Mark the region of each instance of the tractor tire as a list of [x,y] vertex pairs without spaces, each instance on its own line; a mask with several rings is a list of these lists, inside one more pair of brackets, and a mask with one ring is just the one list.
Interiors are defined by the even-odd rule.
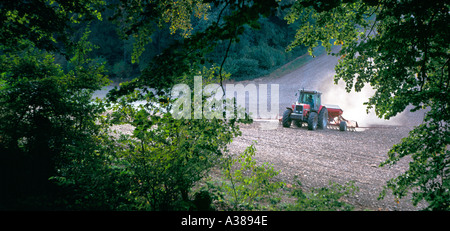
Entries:
[[315,130],[317,129],[318,121],[318,114],[315,112],[310,112],[310,114],[308,118],[308,130]]
[[289,128],[291,125],[292,120],[290,119],[290,115],[292,112],[292,111],[288,109],[283,113],[282,122],[283,127]]
[[319,114],[318,121],[318,128],[321,129],[327,129],[328,119],[328,110],[324,107],[322,107],[322,109]]
[[346,131],[347,129],[347,123],[345,121],[341,121],[339,125],[339,130],[342,131]]

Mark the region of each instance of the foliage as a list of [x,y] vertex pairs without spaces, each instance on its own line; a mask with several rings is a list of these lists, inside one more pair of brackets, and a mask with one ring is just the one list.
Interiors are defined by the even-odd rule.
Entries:
[[255,76],[261,72],[258,72],[258,67],[259,65],[258,60],[246,58],[231,59],[231,58],[227,60],[227,62],[226,66],[223,66],[234,76],[247,76],[245,77],[251,76]]
[[[215,22],[223,24],[224,16],[229,15],[232,7],[220,1],[210,3],[198,1],[178,1],[174,3],[170,1],[139,2],[134,0],[127,3],[121,1],[106,1],[105,6],[99,9],[102,20],[82,21],[76,24],[72,24],[71,30],[74,35],[81,34],[89,23],[91,32],[90,41],[100,47],[92,52],[90,56],[101,58],[107,61],[106,67],[110,70],[109,75],[111,79],[121,82],[135,78],[140,75],[147,66],[156,56],[161,55],[166,48],[199,32],[204,34],[205,30]],[[227,48],[230,42],[219,37],[217,42],[212,39],[203,46],[213,49],[203,54],[202,65],[208,67],[221,64],[225,56],[229,57],[224,64],[224,70],[233,74],[232,79],[247,79],[266,75],[271,71],[305,53],[304,46],[297,47],[287,54],[285,50],[295,33],[295,25],[288,25],[283,18],[286,12],[282,5],[273,15],[267,18],[259,17],[254,27],[245,26],[241,35],[237,34],[226,55]],[[251,60],[258,63],[248,75],[235,70],[247,68],[241,58]],[[167,21],[160,13],[154,10],[159,8],[174,11],[170,14],[173,19],[179,11],[182,18]],[[188,2],[194,2],[200,7],[187,7]],[[151,11],[137,8],[148,6],[153,6]],[[190,18],[184,17],[190,12],[196,15]],[[271,4],[267,3],[267,10]],[[188,11],[181,13],[182,10]],[[240,60],[235,62],[231,60]]]
[[[266,75],[277,68],[304,54],[306,51],[303,46],[296,47],[290,52],[285,52],[286,47],[293,38],[295,31],[294,27],[290,27],[283,19],[283,13],[272,17],[259,19],[260,29],[253,29],[246,26],[244,33],[239,38],[239,42],[231,45],[227,60],[224,65],[224,69],[232,74],[232,78],[238,80],[249,79]],[[212,60],[219,63],[224,54],[224,44],[218,46],[217,49],[210,54]]]
[[392,148],[387,159],[381,166],[396,164],[400,158],[412,156],[409,170],[400,176],[388,182],[387,189],[392,189],[395,196],[404,197],[407,191],[412,191],[414,205],[423,199],[429,204],[428,209],[448,209],[449,151],[449,97],[448,90],[450,85],[449,66],[449,5],[441,1],[418,2],[414,1],[371,1],[367,0],[326,2],[325,1],[296,1],[287,19],[291,22],[298,20],[305,22],[299,29],[292,45],[304,44],[311,47],[317,46],[319,40],[331,53],[331,44],[341,45],[341,49],[336,55],[340,56],[336,71],[335,82],[345,80],[347,91],[360,91],[367,83],[376,91],[367,103],[368,109],[374,108],[377,116],[388,119],[405,110],[411,104],[414,111],[421,109],[427,110],[423,124],[413,129],[408,137]]
[[223,192],[221,196],[223,200],[228,201],[227,205],[231,207],[229,209],[234,211],[241,210],[254,210],[269,209],[265,206],[261,206],[260,202],[265,202],[269,204],[273,201],[277,201],[274,195],[285,185],[283,182],[275,181],[273,178],[279,174],[279,171],[275,171],[272,166],[266,163],[258,165],[254,158],[256,150],[254,146],[255,142],[236,158],[229,156],[224,159],[223,168],[223,178],[222,185],[220,187]]
[[318,46],[319,44],[325,47],[327,52],[330,53],[332,44],[344,44],[345,47],[350,42],[364,33],[358,28],[366,28],[369,24],[366,19],[373,11],[370,5],[362,4],[358,1],[345,1],[341,5],[337,1],[333,1],[335,5],[331,9],[325,10],[328,4],[321,2],[316,6],[317,2],[309,1],[298,1],[292,6],[291,11],[286,17],[287,23],[301,22],[294,39],[288,48],[288,50],[300,45],[304,45],[308,47],[310,55],[313,55],[313,48]]
[[[192,189],[200,180],[204,178],[212,167],[216,166],[223,153],[227,150],[227,146],[235,136],[240,134],[236,119],[228,120],[214,119],[175,119],[171,109],[173,102],[167,94],[157,95],[147,89],[135,91],[123,97],[118,98],[116,102],[110,105],[101,123],[104,129],[96,137],[97,147],[82,158],[78,157],[74,159],[73,165],[60,175],[63,177],[55,177],[63,186],[76,191],[74,207],[78,209],[135,210],[184,210],[199,209],[198,201],[201,201],[202,194],[198,194],[192,199]],[[131,127],[130,133],[117,132],[115,128],[124,126]],[[212,78],[215,72],[208,70],[204,70],[206,79]],[[139,100],[146,100],[141,104],[133,104]]]
[[449,131],[448,124],[442,124],[439,122],[431,121],[426,123],[422,124],[411,131],[409,137],[404,138],[401,143],[394,146],[388,153],[389,159],[382,163],[382,166],[395,164],[403,157],[410,155],[413,161],[409,164],[409,168],[406,172],[395,178],[388,181],[380,197],[384,197],[388,189],[392,189],[395,195],[400,198],[405,196],[410,189],[419,189],[412,193],[413,197],[413,204],[416,205],[424,199],[428,204],[427,210],[449,210],[450,202],[449,186],[450,181],[448,177],[449,173],[449,158],[450,152],[448,148]]
[[287,206],[287,210],[296,211],[351,211],[355,207],[345,202],[341,199],[346,196],[352,196],[355,192],[359,190],[355,185],[354,187],[354,182],[348,182],[344,185],[339,185],[339,184],[330,182],[329,187],[313,188],[311,192],[305,193],[302,187],[302,185],[295,175],[296,186],[293,190],[292,195],[297,198],[296,203]]
[[60,193],[48,179],[56,174],[58,169],[66,167],[71,157],[87,152],[94,146],[92,135],[98,132],[99,127],[96,123],[99,115],[103,110],[103,105],[91,101],[92,93],[109,82],[104,73],[104,65],[96,60],[87,59],[85,55],[92,47],[87,41],[88,31],[85,36],[74,45],[76,53],[69,62],[71,69],[65,73],[62,67],[55,63],[55,56],[49,53],[41,51],[26,43],[22,44],[25,50],[5,53],[0,56],[0,65],[2,86],[0,88],[0,145],[2,177],[1,182],[8,186],[8,191],[2,190],[1,206],[11,209],[56,207],[53,196]]
[[[198,20],[196,25],[191,24],[190,17],[188,21],[181,19],[180,23],[176,20],[172,20],[170,25],[165,25],[171,27],[170,32],[176,31],[177,27],[183,31],[184,26],[188,24],[192,25],[192,32],[187,36],[173,36],[173,40],[144,67],[138,80],[124,87],[129,88],[144,86],[160,89],[165,89],[179,82],[177,78],[186,73],[200,69],[206,65],[216,65],[220,67],[219,76],[220,84],[223,80],[222,71],[225,60],[230,51],[231,44],[239,40],[239,36],[243,34],[246,27],[259,28],[258,20],[262,17],[267,17],[274,14],[274,10],[278,5],[277,0],[265,1],[238,2],[228,1],[208,1],[202,2],[210,6],[195,7],[203,1],[192,1],[191,7],[186,8],[187,12],[195,13],[200,18],[205,19],[205,11],[214,8],[214,14],[208,20]],[[169,9],[177,11],[183,8],[184,1],[178,2],[183,5],[178,8],[177,3],[151,2],[141,3],[141,1],[127,1],[127,7],[115,7],[120,11],[112,18],[121,25],[120,32],[127,38],[137,39],[134,46],[142,47],[133,51],[132,56],[134,61],[142,55],[143,47],[150,41],[150,37],[141,38],[143,33],[148,34],[158,31],[155,25],[162,26],[159,8],[166,4]],[[206,54],[221,48],[220,58],[211,60]],[[176,68],[166,68],[170,65]]]
[[235,120],[229,121],[214,119],[174,119],[170,112],[159,114],[160,108],[156,108],[149,103],[135,109],[124,104],[124,108],[119,107],[114,115],[122,116],[114,120],[131,124],[134,128],[132,135],[126,135],[118,140],[118,146],[115,150],[116,158],[121,161],[122,174],[127,178],[132,180],[129,184],[129,191],[128,200],[132,201],[138,210],[185,210],[193,207],[189,194],[192,187],[207,174],[210,168],[216,165],[223,152],[234,136],[240,134]]
[[156,31],[156,27],[162,27],[167,23],[169,23],[170,32],[173,34],[178,30],[182,31],[183,37],[188,37],[192,29],[191,20],[192,15],[199,18],[206,18],[206,13],[210,6],[202,1],[196,0],[166,1],[129,1],[122,0],[108,4],[110,9],[116,9],[112,19],[121,25],[119,31],[123,39],[128,39],[131,35],[135,40],[133,45],[132,62],[139,62],[139,58],[145,49],[145,45],[151,41],[151,34]]
[[[67,31],[71,29],[71,23],[78,23],[82,21],[91,21],[95,19],[101,19],[100,8],[106,3],[101,0],[87,0],[72,2],[61,0],[55,0],[51,1],[45,0],[37,1],[2,1],[0,4],[0,20],[2,23],[0,26],[0,43],[9,49],[18,49],[24,39],[40,49],[45,49],[49,51],[54,51],[65,52],[68,56],[70,49],[70,33]],[[63,42],[66,47],[62,47],[57,42]]]

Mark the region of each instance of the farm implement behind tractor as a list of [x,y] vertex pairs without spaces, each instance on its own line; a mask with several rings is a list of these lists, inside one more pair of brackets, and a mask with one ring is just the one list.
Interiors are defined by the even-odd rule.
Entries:
[[280,121],[284,127],[290,127],[293,121],[297,127],[302,127],[305,122],[307,125],[309,130],[324,129],[330,128],[333,129],[338,129],[341,131],[355,131],[359,124],[355,121],[346,120],[342,117],[343,111],[338,105],[321,105],[321,92],[301,89],[299,91],[297,100],[291,107],[287,107]]
[[355,121],[348,120],[342,117],[343,111],[338,105],[324,105],[326,108],[328,112],[328,122],[327,127],[331,129],[338,129],[341,131],[345,131],[347,130],[352,131],[356,131],[357,126],[358,128],[358,123]]

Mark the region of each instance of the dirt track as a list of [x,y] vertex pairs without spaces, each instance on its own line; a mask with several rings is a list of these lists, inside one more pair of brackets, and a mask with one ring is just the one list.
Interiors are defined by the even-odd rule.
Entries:
[[324,130],[310,131],[305,128],[298,128],[294,126],[290,128],[283,128],[276,120],[270,121],[258,121],[253,124],[241,126],[243,135],[235,140],[231,146],[233,152],[241,152],[254,141],[258,142],[256,146],[257,150],[256,159],[261,162],[267,162],[273,164],[276,169],[281,170],[280,178],[286,182],[292,181],[294,175],[298,175],[304,187],[312,187],[327,186],[329,181],[343,183],[353,180],[360,190],[355,197],[347,199],[359,209],[382,210],[418,210],[408,200],[404,199],[398,202],[391,196],[387,196],[385,200],[376,200],[386,181],[405,171],[409,165],[405,160],[397,166],[380,168],[379,164],[387,159],[387,153],[393,145],[399,143],[403,137],[407,136],[409,131],[423,120],[423,112],[411,113],[407,111],[388,121],[379,119],[372,113],[367,115],[363,104],[371,94],[371,90],[366,89],[362,92],[347,94],[342,83],[338,85],[333,85],[334,67],[338,63],[338,58],[333,56],[321,55],[293,72],[277,78],[270,77],[241,82],[245,84],[279,84],[279,116],[295,99],[295,92],[301,88],[323,91],[322,104],[337,104],[343,109],[345,118],[358,121],[359,125],[364,127],[377,126],[377,128],[358,129],[354,132],[342,132],[334,130]]

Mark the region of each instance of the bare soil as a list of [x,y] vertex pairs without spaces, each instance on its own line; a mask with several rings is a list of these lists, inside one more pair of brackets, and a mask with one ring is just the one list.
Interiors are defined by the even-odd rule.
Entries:
[[257,141],[255,159],[260,163],[266,162],[272,164],[276,170],[281,170],[277,180],[292,184],[296,174],[306,189],[314,187],[327,187],[330,181],[342,184],[352,180],[359,189],[355,196],[345,199],[355,206],[357,210],[386,210],[390,211],[397,210],[401,211],[418,210],[408,199],[396,200],[392,195],[388,195],[383,201],[377,199],[387,180],[393,178],[402,173],[409,167],[406,159],[397,165],[390,167],[379,167],[380,163],[387,159],[387,153],[394,144],[399,143],[402,138],[408,135],[411,127],[390,126],[365,129],[358,129],[354,132],[343,132],[333,129],[310,131],[305,127],[299,128],[294,126],[290,128],[285,128],[276,121],[256,121],[252,124],[241,125],[242,136],[236,138],[230,146],[232,153],[238,153],[244,151],[253,141]]

